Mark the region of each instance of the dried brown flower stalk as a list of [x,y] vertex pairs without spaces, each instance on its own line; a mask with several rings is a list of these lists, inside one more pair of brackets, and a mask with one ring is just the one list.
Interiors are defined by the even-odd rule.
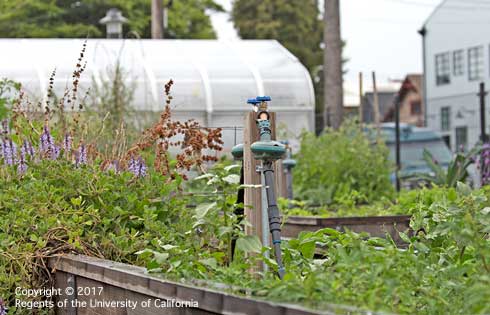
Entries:
[[[193,119],[182,122],[172,120],[170,103],[172,99],[170,92],[173,82],[171,79],[165,86],[166,104],[158,122],[144,132],[140,140],[132,147],[127,151],[125,160],[127,160],[132,156],[138,155],[140,151],[153,147],[155,148],[155,169],[164,175],[168,175],[172,178],[181,171],[189,171],[194,165],[202,171],[203,163],[210,161],[217,161],[217,157],[206,152],[207,150],[216,151],[221,151],[223,143],[222,139],[221,128],[214,129],[201,127],[199,123]],[[169,155],[169,151],[171,147],[180,147],[182,152],[176,155],[177,162],[174,170],[170,170]],[[180,174],[185,178],[185,174]]]

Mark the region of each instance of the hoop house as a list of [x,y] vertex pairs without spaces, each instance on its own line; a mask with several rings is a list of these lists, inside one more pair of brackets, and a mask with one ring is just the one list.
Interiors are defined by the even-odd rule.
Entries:
[[[147,40],[91,39],[87,42],[86,58],[88,66],[80,81],[80,90],[87,90],[92,84],[100,85],[109,78],[109,74],[118,61],[127,74],[127,78],[135,88],[133,106],[136,111],[147,117],[160,112],[164,104],[164,84],[171,78],[175,83],[172,89],[174,114],[178,119],[195,118],[205,126],[228,127],[224,132],[225,149],[242,140],[243,114],[250,110],[247,99],[259,95],[268,95],[272,97],[271,110],[278,112],[278,122],[283,123],[290,135],[297,135],[303,130],[314,130],[314,93],[311,78],[306,68],[287,50],[275,40],[247,40],[231,41],[209,40]],[[0,39],[1,56],[0,61],[0,76],[21,82],[30,97],[42,98],[46,93],[51,73],[56,67],[55,94],[60,96],[71,81],[71,76],[83,43],[83,39]]]

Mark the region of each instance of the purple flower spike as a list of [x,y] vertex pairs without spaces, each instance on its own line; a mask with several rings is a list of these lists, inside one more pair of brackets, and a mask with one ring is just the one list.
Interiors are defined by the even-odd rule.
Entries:
[[106,170],[109,171],[114,171],[115,173],[119,173],[120,169],[119,165],[119,161],[118,160],[114,160],[107,166]]
[[131,158],[128,163],[128,170],[136,177],[145,177],[147,174],[147,167],[143,159],[140,156],[137,160],[132,157]]
[[75,152],[75,163],[76,167],[78,167],[87,163],[87,153],[86,148],[84,144],[82,144],[78,147],[80,148]]
[[147,167],[143,159],[140,157],[138,161],[138,177],[145,177],[147,174]]
[[40,148],[43,153],[47,152],[51,149],[54,144],[54,141],[52,136],[50,133],[48,126],[44,126],[43,132],[40,137]]
[[40,152],[45,156],[50,158],[54,160],[58,158],[60,154],[60,150],[59,146],[55,146],[54,139],[50,133],[48,126],[46,126],[48,125],[44,126],[43,132],[40,137]]
[[7,315],[8,309],[6,305],[5,304],[4,300],[0,298],[0,315]]
[[23,174],[27,171],[26,154],[26,150],[24,145],[23,145],[20,150],[20,157],[18,161],[18,165],[17,170],[18,174],[22,175]]
[[24,140],[23,143],[22,148],[26,154],[27,156],[34,157],[35,151],[32,145],[28,140]]
[[131,157],[128,163],[128,171],[129,171],[134,174],[138,173],[137,172],[137,164],[136,160],[132,157]]
[[3,152],[4,163],[8,165],[14,165],[16,160],[17,150],[17,148],[14,142],[10,139],[8,140],[4,140],[2,144]]
[[486,185],[490,184],[490,145],[489,143],[485,143],[482,147],[481,155],[480,155],[478,160],[477,167],[479,170],[481,174],[481,183],[482,185]]
[[69,153],[71,151],[72,143],[72,137],[68,134],[67,133],[64,137],[63,142],[63,149],[64,151]]
[[59,155],[60,155],[61,149],[59,146],[55,145],[54,144],[51,148],[50,152],[51,154],[51,159],[54,160],[58,159]]
[[9,124],[7,119],[4,119],[2,122],[2,132],[4,135],[8,135],[10,133]]

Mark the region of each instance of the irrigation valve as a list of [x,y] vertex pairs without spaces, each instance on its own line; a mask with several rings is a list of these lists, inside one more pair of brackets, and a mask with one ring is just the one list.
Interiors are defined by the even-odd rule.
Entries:
[[286,170],[290,171],[295,167],[297,163],[295,159],[292,158],[292,151],[288,141],[286,140],[284,141],[282,141],[280,142],[286,146],[286,157],[282,162],[283,165]]
[[251,150],[255,159],[265,161],[274,161],[282,158],[286,152],[286,147],[278,141],[272,141],[270,117],[268,110],[268,101],[272,101],[269,96],[258,96],[255,100],[254,107],[258,107],[258,111],[256,123],[259,130],[260,140],[251,144]]

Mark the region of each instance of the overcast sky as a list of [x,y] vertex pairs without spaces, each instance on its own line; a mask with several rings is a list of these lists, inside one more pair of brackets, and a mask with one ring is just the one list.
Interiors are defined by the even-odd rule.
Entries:
[[[421,38],[417,32],[433,10],[442,0],[341,0],[341,29],[342,37],[346,42],[344,56],[350,60],[346,65],[348,72],[345,78],[346,102],[351,103],[357,99],[358,73],[362,70],[366,79],[371,77],[371,71],[376,71],[378,79],[378,85],[382,88],[389,85],[390,80],[403,78],[407,73],[416,73],[422,71],[422,57]],[[238,38],[229,19],[229,14],[212,14],[212,21],[219,39],[234,39]],[[225,9],[230,10],[232,0],[215,0],[223,5]],[[370,80],[364,83],[368,90],[371,84]]]

